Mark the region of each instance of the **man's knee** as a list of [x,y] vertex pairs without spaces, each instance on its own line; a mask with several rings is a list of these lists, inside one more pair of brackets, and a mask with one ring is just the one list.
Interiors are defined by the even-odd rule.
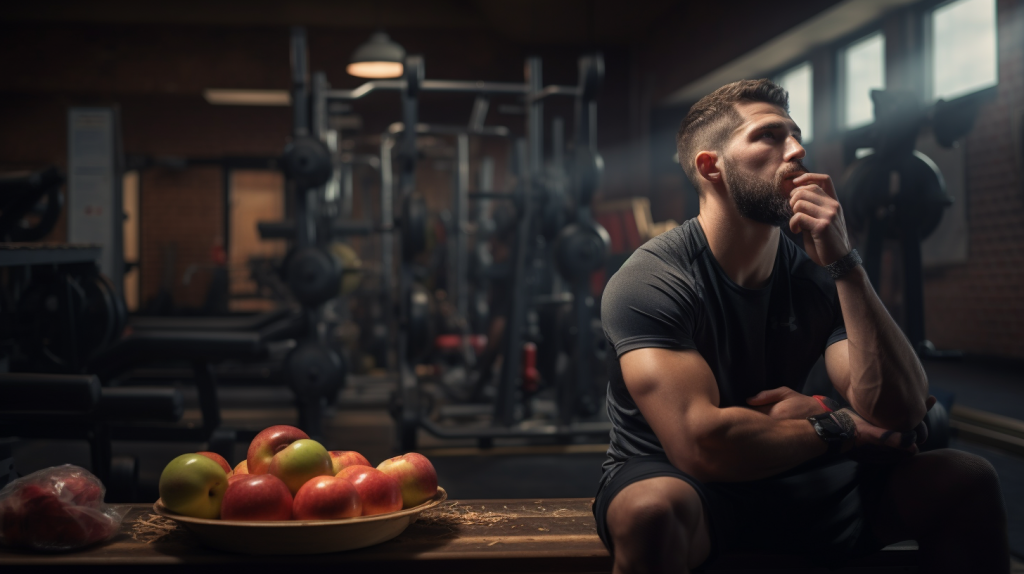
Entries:
[[697,532],[701,524],[702,505],[700,497],[690,485],[679,479],[668,477],[659,477],[635,483],[618,494],[610,505],[607,517],[608,530],[612,537],[615,547],[664,544],[666,537],[681,536],[685,542],[691,539]]
[[928,453],[939,460],[940,470],[934,474],[936,483],[944,491],[943,495],[953,498],[966,498],[972,495],[999,494],[999,481],[997,472],[991,463],[983,457],[967,452],[954,449],[942,449]]
[[907,521],[918,522],[924,528],[937,527],[950,521],[959,522],[965,520],[967,516],[989,516],[995,519],[1005,513],[1004,504],[996,470],[985,458],[963,451],[952,449],[941,449],[920,454],[915,457],[921,459],[910,481],[904,481],[901,487],[895,494],[901,497],[912,497],[918,499],[906,508],[917,517],[906,516]]

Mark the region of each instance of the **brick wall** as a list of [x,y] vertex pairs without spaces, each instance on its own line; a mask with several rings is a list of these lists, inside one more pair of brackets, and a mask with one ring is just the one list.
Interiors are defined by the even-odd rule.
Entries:
[[966,140],[969,254],[967,263],[930,271],[925,280],[926,335],[940,348],[953,348],[991,355],[1024,358],[1024,186],[1020,115],[1024,106],[1024,3],[1020,0],[1000,0],[998,4],[1000,74],[997,100],[984,106]]

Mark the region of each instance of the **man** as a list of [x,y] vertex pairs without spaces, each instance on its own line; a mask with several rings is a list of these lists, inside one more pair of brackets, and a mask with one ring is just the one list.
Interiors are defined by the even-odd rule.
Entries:
[[[685,572],[711,563],[724,552],[747,551],[815,554],[825,566],[835,566],[895,542],[912,539],[920,544],[922,572],[1008,572],[1009,562],[1005,512],[995,470],[982,458],[949,448],[917,454],[924,430],[920,424],[935,399],[928,396],[926,375],[911,346],[878,300],[848,239],[842,212],[829,176],[805,171],[799,128],[788,115],[788,93],[768,80],[729,83],[692,106],[676,137],[681,165],[700,195],[700,215],[643,245],[609,282],[602,300],[602,322],[618,360],[611,360],[607,410],[615,427],[594,507],[599,533],[615,559],[615,572]],[[811,367],[824,354],[829,380],[851,408],[799,393]],[[803,251],[779,230],[782,225],[803,236]]]

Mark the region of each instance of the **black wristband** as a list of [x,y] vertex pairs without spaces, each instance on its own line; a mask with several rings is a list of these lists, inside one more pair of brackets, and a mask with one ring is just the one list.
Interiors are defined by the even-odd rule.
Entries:
[[862,260],[856,249],[852,249],[848,254],[836,261],[824,267],[829,273],[833,280],[837,280],[841,278],[857,266],[862,264]]

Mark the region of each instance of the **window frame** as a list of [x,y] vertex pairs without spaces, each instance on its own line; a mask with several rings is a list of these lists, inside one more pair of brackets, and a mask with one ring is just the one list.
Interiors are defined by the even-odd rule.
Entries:
[[838,41],[833,44],[834,53],[833,57],[835,72],[834,84],[836,108],[833,120],[833,127],[838,134],[847,134],[870,128],[874,124],[874,120],[864,125],[853,127],[846,127],[846,69],[845,56],[849,47],[877,34],[881,34],[883,41],[883,78],[885,82],[885,90],[889,83],[888,79],[889,69],[888,54],[890,47],[883,25],[883,21],[879,19]]
[[[766,75],[774,82],[783,74],[791,71],[804,64],[810,65],[811,74],[811,105],[810,116],[812,124],[811,127],[811,142],[801,142],[804,148],[810,150],[819,137],[820,130],[817,125],[816,116],[817,118],[818,96],[816,93],[817,79],[817,71],[812,53],[808,53],[802,57],[794,60]],[[805,127],[801,125],[801,130]]]
[[[940,99],[934,94],[933,14],[938,9],[961,0],[928,0],[919,5],[920,10],[919,15],[921,27],[921,49],[923,69],[922,85],[920,86],[924,105],[932,105]],[[999,76],[1002,65],[999,47],[999,5],[998,0],[992,0],[995,8],[995,51],[996,79],[995,84],[975,89],[958,95],[951,100],[944,101],[953,101],[987,91],[994,91],[999,88],[1000,80]]]

